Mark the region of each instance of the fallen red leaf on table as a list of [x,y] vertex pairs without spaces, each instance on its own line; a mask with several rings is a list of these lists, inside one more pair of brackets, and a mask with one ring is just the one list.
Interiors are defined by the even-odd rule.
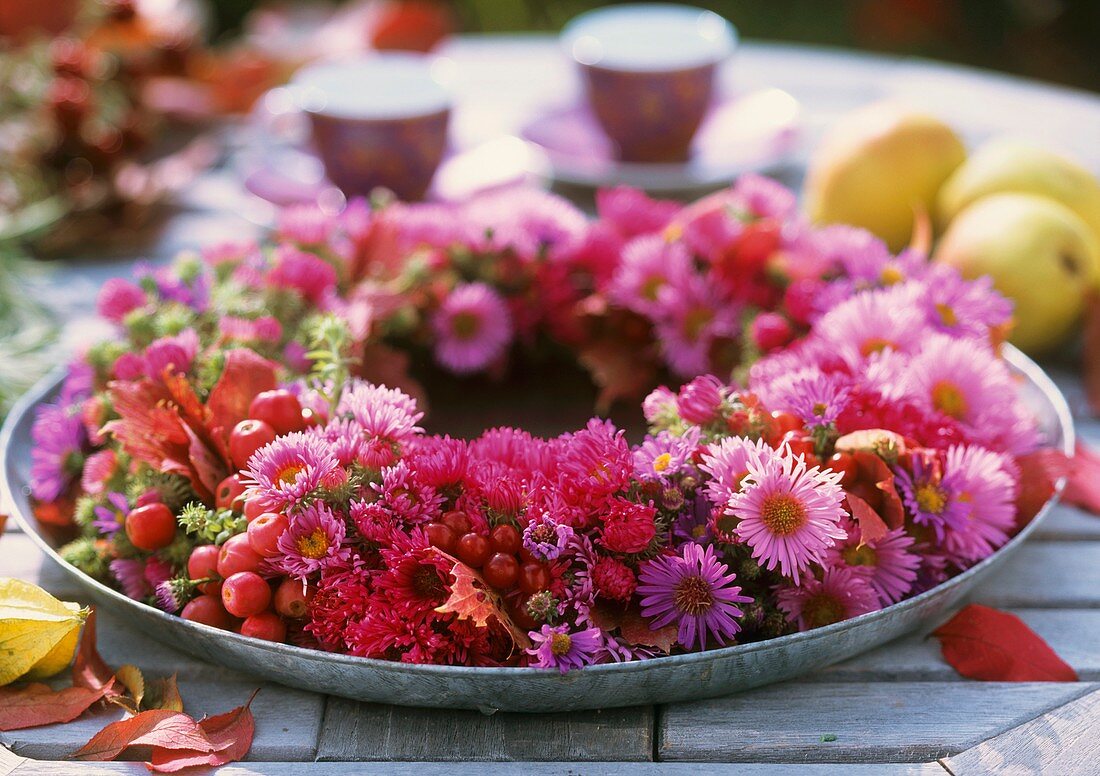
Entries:
[[72,754],[70,759],[90,761],[108,761],[116,758],[130,747],[143,746],[166,749],[187,750],[208,753],[228,748],[232,742],[224,742],[216,746],[193,719],[185,714],[165,709],[155,709],[109,724],[90,739],[83,747]]
[[250,706],[259,690],[256,690],[245,705],[229,712],[204,719],[197,723],[216,750],[209,752],[194,750],[175,750],[155,746],[152,751],[151,760],[147,765],[151,770],[159,772],[174,772],[186,768],[200,766],[216,767],[242,759],[250,750],[255,730],[255,722]]
[[932,634],[940,641],[943,658],[965,678],[987,681],[1033,681],[1072,682],[1078,679],[1075,671],[1052,650],[1047,643],[1015,615],[985,606],[972,604],[965,607]]
[[110,683],[97,689],[82,687],[71,687],[60,690],[54,690],[45,684],[33,683],[19,687],[9,686],[0,688],[0,731],[16,730],[72,721],[104,697],[111,687]]
[[1100,415],[1100,293],[1092,292],[1086,300],[1083,331],[1082,376],[1087,400],[1093,415]]
[[1069,457],[1060,451],[1048,448],[1016,458],[1021,472],[1020,491],[1017,501],[1018,521],[1022,524],[1030,520],[1053,494],[1057,480],[1064,477],[1068,479],[1061,496],[1062,502],[1078,507],[1095,515],[1100,515],[1100,454],[1081,442],[1077,442],[1074,457]]
[[1063,501],[1075,505],[1096,515],[1100,515],[1100,454],[1080,441],[1076,445],[1074,458],[1070,460],[1070,476],[1062,495]]

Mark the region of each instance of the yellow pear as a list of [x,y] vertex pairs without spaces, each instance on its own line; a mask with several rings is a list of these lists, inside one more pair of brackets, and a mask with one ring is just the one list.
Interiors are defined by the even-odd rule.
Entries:
[[1049,198],[1031,194],[1003,193],[985,197],[966,208],[955,217],[936,248],[934,259],[954,266],[967,278],[989,275],[997,289],[1015,302],[1015,325],[1009,340],[1031,354],[1041,354],[1064,342],[1074,329],[1083,311],[1085,296],[1100,278],[1100,243],[1080,217],[1066,206]]
[[905,247],[912,233],[915,208],[931,212],[939,187],[966,158],[966,148],[953,130],[935,117],[910,110],[896,103],[880,102],[859,109],[841,118],[829,132],[811,158],[804,188],[806,210],[812,220],[819,223],[845,223],[863,227],[882,238],[895,250]]
[[949,177],[937,196],[935,216],[940,228],[945,228],[952,218],[974,201],[993,193],[1014,192],[1038,194],[1058,201],[1078,214],[1100,241],[1100,183],[1095,176],[1062,156],[1009,137],[995,138],[983,145]]

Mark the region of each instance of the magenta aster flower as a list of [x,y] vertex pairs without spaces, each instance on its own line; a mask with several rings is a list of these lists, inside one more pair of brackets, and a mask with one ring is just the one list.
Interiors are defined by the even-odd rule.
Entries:
[[643,563],[640,568],[637,591],[641,598],[641,614],[650,620],[654,630],[676,622],[678,629],[678,642],[686,648],[705,649],[709,637],[720,645],[724,645],[741,630],[737,619],[744,614],[737,604],[753,602],[751,597],[741,595],[741,587],[734,584],[736,575],[715,557],[713,548],[687,542],[681,549],[681,555],[662,555]]
[[598,190],[596,194],[596,208],[601,222],[610,224],[618,234],[627,239],[641,235],[655,233],[663,230],[682,208],[680,203],[673,201],[652,199],[640,190],[624,186]]
[[164,375],[166,370],[179,374],[188,372],[200,348],[200,340],[194,329],[188,328],[176,335],[159,338],[150,344],[145,350],[144,355],[146,376],[153,380],[160,380]]
[[732,495],[741,490],[743,480],[748,476],[751,461],[758,461],[761,457],[773,455],[771,448],[762,439],[753,441],[743,437],[730,436],[709,444],[703,454],[700,469],[710,475],[704,486],[706,493],[713,504],[720,507],[727,506]]
[[574,534],[573,529],[568,525],[559,523],[543,510],[524,528],[522,541],[524,546],[532,555],[541,560],[554,560],[564,551]]
[[899,466],[894,468],[895,482],[909,513],[915,524],[932,528],[938,539],[942,541],[948,526],[963,527],[969,507],[959,499],[960,494],[955,479],[944,477],[942,462],[934,452],[911,455],[909,469]]
[[438,515],[445,498],[433,488],[420,482],[404,460],[400,460],[394,465],[381,469],[382,483],[371,483],[371,487],[377,492],[382,503],[401,519],[409,523],[424,523]]
[[835,349],[845,354],[855,365],[872,354],[889,348],[902,353],[913,353],[924,340],[927,330],[923,317],[914,305],[912,288],[902,287],[862,292],[840,303],[823,316],[814,326],[814,332]]
[[287,206],[280,210],[276,226],[276,236],[283,240],[297,243],[304,247],[313,247],[324,246],[329,240],[336,225],[336,220],[313,204]]
[[964,280],[956,268],[940,264],[933,264],[927,276],[920,283],[919,303],[925,313],[927,321],[933,328],[957,338],[971,337],[988,340],[993,329],[1005,326],[1012,318],[1012,303],[993,288],[992,278],[985,276],[973,280]]
[[847,535],[839,523],[846,514],[842,506],[844,493],[840,485],[841,473],[808,467],[802,457],[796,457],[786,447],[749,461],[748,475],[740,491],[730,494],[727,513],[740,519],[735,531],[737,537],[752,548],[752,556],[764,562],[769,570],[779,567],[781,573],[798,583],[801,573],[813,562],[820,562],[825,550]]
[[671,370],[680,376],[689,377],[708,372],[711,367],[710,350],[718,338],[736,338],[740,329],[740,312],[737,305],[723,295],[714,283],[700,275],[693,274],[681,281],[674,280],[659,293],[660,310],[656,323],[656,329],[662,353]]
[[677,407],[680,417],[687,422],[699,425],[705,425],[717,419],[724,399],[724,383],[713,375],[701,375],[682,385],[677,396]]
[[280,536],[277,545],[280,555],[273,559],[276,565],[289,576],[303,578],[346,559],[348,553],[342,546],[346,532],[345,524],[324,503],[314,503],[302,509],[292,516],[289,528]]
[[440,364],[458,374],[468,374],[486,368],[505,353],[512,338],[511,316],[505,303],[491,287],[483,283],[470,283],[457,286],[447,297],[433,318],[432,325],[437,338],[436,357]]
[[109,566],[110,571],[126,596],[136,600],[141,600],[152,594],[153,589],[149,584],[145,575],[145,562],[137,559],[127,559],[119,558],[110,561]]
[[824,562],[825,567],[841,565],[848,567],[865,576],[877,595],[882,606],[886,606],[898,601],[912,589],[922,560],[913,550],[915,540],[905,532],[904,528],[891,529],[880,538],[866,542],[861,541],[858,528],[852,520],[844,520],[843,525],[849,537],[826,552]]
[[120,278],[111,278],[104,283],[97,297],[97,311],[99,315],[108,320],[120,324],[129,313],[144,306],[148,301],[148,297],[145,291],[139,286],[128,280]]
[[965,521],[948,526],[944,538],[944,548],[947,554],[960,565],[982,559],[1006,542],[1015,522],[1016,514],[1015,502],[1019,487],[1018,477],[1014,473],[1011,458],[975,445],[967,446],[953,446],[946,451],[944,465],[944,480],[949,481],[958,494],[958,499],[967,507]]
[[543,256],[554,261],[567,259],[581,246],[589,228],[588,219],[577,207],[563,198],[535,188],[509,189],[477,195],[462,207],[459,220],[466,222],[479,235],[476,246],[479,250],[498,251],[509,249],[525,260],[531,261]]
[[838,373],[826,373],[813,365],[795,372],[786,374],[767,385],[753,385],[754,390],[765,405],[773,409],[792,413],[801,418],[807,427],[832,425],[846,408],[850,399],[852,378]]
[[273,265],[268,274],[267,279],[272,286],[298,292],[313,304],[320,304],[337,286],[337,273],[332,265],[318,256],[303,251],[289,244],[282,244],[275,249],[272,259]]
[[691,255],[682,243],[669,241],[658,235],[647,235],[633,240],[625,246],[608,288],[609,298],[615,303],[642,315],[651,316],[658,314],[661,309],[658,300],[660,292],[675,280],[681,280],[691,272]]
[[269,502],[274,509],[294,508],[333,477],[339,466],[337,459],[324,439],[310,432],[295,432],[279,438],[257,451],[248,462],[249,478],[256,493]]
[[107,504],[96,506],[94,512],[96,517],[93,523],[96,529],[105,536],[110,536],[124,527],[126,517],[131,509],[128,500],[124,494],[116,492],[112,492],[107,495]]
[[634,474],[638,479],[652,481],[663,482],[684,471],[691,466],[692,457],[699,445],[701,430],[697,427],[690,427],[681,435],[675,435],[667,431],[661,431],[654,435],[647,435],[643,442],[633,450]]
[[880,609],[877,595],[866,577],[845,566],[836,566],[825,569],[820,580],[813,576],[807,577],[795,585],[778,589],[776,595],[779,608],[787,615],[788,621],[796,623],[800,630],[807,630],[828,625]]
[[534,665],[541,668],[558,668],[563,675],[570,670],[592,664],[603,643],[602,634],[599,628],[590,628],[570,633],[569,625],[564,624],[556,626],[543,625],[540,631],[531,631],[529,635],[534,645],[525,651],[534,658]]
[[83,448],[86,438],[85,429],[79,414],[76,410],[53,404],[38,407],[32,431],[33,447],[31,451],[31,491],[35,498],[41,501],[52,501],[57,499],[80,473],[83,463]]
[[81,476],[81,487],[85,493],[92,495],[100,495],[104,490],[107,483],[116,473],[118,469],[118,456],[113,449],[107,448],[91,454],[85,460]]

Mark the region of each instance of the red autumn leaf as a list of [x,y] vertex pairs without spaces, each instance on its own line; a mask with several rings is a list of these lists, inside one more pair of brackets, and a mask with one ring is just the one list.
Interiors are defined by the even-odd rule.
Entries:
[[1092,292],[1086,300],[1083,333],[1082,376],[1087,400],[1093,415],[1100,415],[1100,293]]
[[619,630],[619,635],[632,645],[650,647],[654,647],[666,654],[670,652],[677,640],[678,630],[676,626],[671,624],[656,630],[651,628],[636,606],[626,606],[600,600],[590,611],[593,624],[605,631]]
[[210,413],[209,425],[223,442],[227,445],[229,435],[235,425],[246,418],[252,400],[258,393],[277,388],[275,364],[247,348],[236,348],[228,351],[221,376],[212,389],[207,402],[207,407]]
[[450,572],[454,579],[449,596],[445,602],[434,610],[441,613],[454,613],[460,619],[472,619],[478,627],[487,627],[493,619],[504,627],[516,645],[525,648],[532,644],[526,633],[514,624],[506,611],[502,600],[472,568],[441,551],[435,551],[452,565]]
[[887,526],[891,528],[900,528],[904,523],[905,515],[903,503],[896,488],[894,475],[887,463],[875,453],[856,451],[853,456],[859,468],[860,479],[874,483],[876,489],[881,492],[881,502],[880,513]]
[[11,686],[0,688],[0,731],[8,731],[70,721],[75,719],[104,697],[111,688],[111,682],[97,689],[82,687],[71,687],[60,690],[54,690],[45,684],[33,683],[18,688]]
[[428,52],[454,31],[454,17],[445,3],[431,0],[398,0],[394,2],[383,3],[374,17],[369,36],[372,46],[379,50],[403,50]]
[[848,505],[853,517],[857,522],[860,532],[860,545],[875,541],[886,535],[888,529],[885,523],[879,515],[865,500],[849,492],[846,496]]
[[89,761],[107,761],[115,759],[129,747],[138,746],[158,747],[164,749],[187,750],[209,753],[228,748],[232,742],[225,742],[215,745],[208,737],[196,721],[185,714],[165,709],[157,709],[142,712],[134,716],[110,724],[94,736],[80,749],[71,755],[71,759]]
[[154,745],[148,766],[150,770],[158,772],[175,772],[186,768],[199,766],[216,767],[243,759],[251,747],[255,730],[255,722],[250,706],[259,690],[256,690],[246,704],[227,713],[200,720],[198,724],[216,750],[212,752],[161,748]]
[[986,681],[1042,681],[1075,682],[1078,678],[1074,670],[1062,660],[1046,643],[1015,615],[985,606],[972,604],[965,607],[932,634],[939,639],[944,659],[964,677]]
[[4,532],[7,520],[8,520],[8,515],[4,513],[0,512],[0,535]]
[[114,681],[114,670],[105,663],[99,654],[97,648],[96,621],[96,609],[92,607],[83,627],[80,643],[77,650],[72,668],[72,681],[74,686],[94,690],[107,688],[106,692],[115,692],[111,688]]
[[1095,515],[1100,515],[1100,455],[1080,441],[1076,445],[1074,457],[1069,461],[1069,478],[1062,496],[1063,500]]
[[66,527],[72,526],[75,503],[74,499],[68,495],[64,495],[60,498],[51,502],[35,502],[32,508],[34,516],[39,522],[51,525]]
[[1043,448],[1015,459],[1020,472],[1019,490],[1016,502],[1018,528],[1024,526],[1031,520],[1054,494],[1057,479],[1069,476],[1072,470],[1072,460],[1062,452],[1053,448]]

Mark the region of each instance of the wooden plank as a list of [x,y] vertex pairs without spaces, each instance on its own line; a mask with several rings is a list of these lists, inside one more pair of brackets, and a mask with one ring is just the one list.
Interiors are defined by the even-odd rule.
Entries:
[[[932,623],[919,633],[908,636],[807,677],[803,680],[831,682],[964,681],[943,659],[938,641],[927,635],[940,623]],[[1082,681],[1100,681],[1100,610],[1068,609],[1064,610],[1017,609],[1012,611],[1016,614],[1049,644],[1075,670]]]
[[954,754],[1096,689],[1097,685],[1081,683],[1054,683],[904,682],[900,683],[787,683],[714,700],[670,705],[661,709],[657,730],[657,754],[659,760],[745,762],[917,762]]
[[1051,541],[1026,543],[1002,569],[982,583],[974,592],[972,600],[1001,608],[1092,608],[1100,606],[1100,541]]
[[[256,733],[249,759],[283,761],[314,759],[324,706],[324,696],[264,683],[252,706],[256,721]],[[73,722],[24,730],[0,732],[0,742],[18,755],[36,759],[62,759],[80,747],[107,724],[122,718],[125,714],[121,709],[113,708],[84,716]],[[189,681],[181,683],[180,689],[187,712],[196,718],[225,712],[245,702],[259,683],[247,681]]]
[[1100,517],[1091,514],[1077,508],[1059,504],[1052,512],[1037,528],[1034,535],[1034,540],[1100,540]]
[[1008,776],[1039,773],[1059,774],[1063,776],[1093,776],[1100,768],[1100,691],[1096,691],[995,737],[944,761],[951,774],[996,773]]
[[329,697],[318,752],[319,760],[468,760],[475,761],[516,760],[553,760],[576,761],[616,760],[643,761],[652,758],[654,715],[652,707],[534,715],[499,713],[490,716],[474,711],[419,709],[357,702]]
[[43,554],[27,535],[22,533],[5,533],[0,541],[0,558],[2,562],[3,575],[22,579],[38,585],[58,597],[67,600],[82,600],[86,599],[78,585],[63,571]]
[[[564,763],[521,762],[493,764],[491,773],[495,776],[690,776],[785,776],[791,772],[791,766],[782,764],[750,764],[746,765],[661,763],[622,763],[618,762]],[[245,762],[201,773],[222,776],[302,776],[305,772],[312,776],[344,776],[352,772],[358,776],[485,776],[485,764],[459,762],[371,763],[320,762],[308,764],[289,762],[255,763]],[[801,764],[797,766],[799,776],[939,776],[949,776],[938,763],[912,764],[847,765],[827,764]],[[143,765],[136,763],[80,763],[79,776],[147,776],[148,772]],[[73,776],[74,764],[63,762],[26,762],[16,776]]]

